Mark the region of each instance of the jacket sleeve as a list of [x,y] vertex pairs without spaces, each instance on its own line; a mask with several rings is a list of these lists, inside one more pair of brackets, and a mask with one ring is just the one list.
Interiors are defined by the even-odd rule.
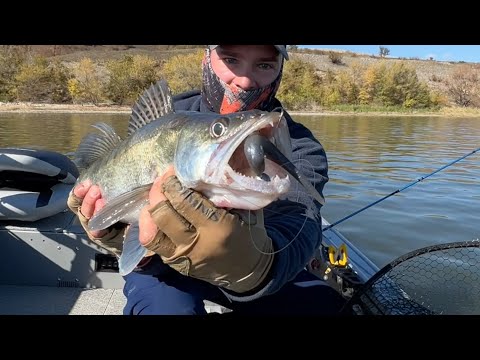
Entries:
[[[276,292],[286,283],[294,278],[299,272],[303,270],[321,243],[322,238],[321,217],[320,211],[321,205],[308,194],[302,186],[293,179],[291,189],[286,196],[272,203],[264,209],[265,225],[268,234],[272,240],[275,252],[274,261],[268,277],[262,286],[249,293],[238,295],[230,292],[225,295],[234,301],[249,301]],[[320,143],[307,128],[300,124],[295,122],[287,115],[287,119],[292,140],[293,163],[299,170],[315,187],[322,196],[324,187],[328,180],[328,167],[327,158],[323,147]]]

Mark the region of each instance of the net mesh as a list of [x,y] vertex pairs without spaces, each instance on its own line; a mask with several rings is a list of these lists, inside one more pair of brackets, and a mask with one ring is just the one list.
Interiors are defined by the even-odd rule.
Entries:
[[427,247],[409,253],[397,259],[380,270],[360,289],[351,298],[344,309],[345,312],[362,315],[409,315],[460,314],[465,315],[480,314],[480,244],[479,240],[451,243]]

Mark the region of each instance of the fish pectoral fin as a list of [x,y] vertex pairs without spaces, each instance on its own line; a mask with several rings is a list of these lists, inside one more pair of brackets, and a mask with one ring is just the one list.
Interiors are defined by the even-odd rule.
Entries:
[[90,231],[93,231],[105,229],[137,212],[139,212],[141,208],[148,204],[148,196],[152,183],[135,188],[135,189],[121,195],[109,202],[89,220],[88,227]]
[[111,126],[105,123],[98,123],[91,126],[101,131],[101,133],[88,133],[82,140],[74,154],[74,162],[79,169],[86,169],[97,160],[105,156],[115,148],[121,141],[120,137]]
[[147,253],[147,249],[143,246],[141,244],[139,240],[139,229],[138,224],[134,224],[129,227],[123,245],[123,249],[119,261],[119,275],[124,276],[132,272],[141,260]]

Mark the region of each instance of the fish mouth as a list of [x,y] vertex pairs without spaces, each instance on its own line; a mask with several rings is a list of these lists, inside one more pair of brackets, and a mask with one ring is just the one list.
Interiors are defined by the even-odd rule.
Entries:
[[257,180],[269,182],[276,177],[283,178],[287,177],[289,174],[279,162],[271,159],[272,158],[267,155],[258,160],[258,163],[252,164],[253,160],[249,153],[246,150],[248,140],[260,138],[265,140],[261,142],[255,141],[258,146],[265,144],[267,142],[273,145],[275,138],[270,135],[270,131],[264,128],[260,130],[248,135],[234,151],[228,162],[228,166],[225,169],[231,178],[240,176],[252,178]]
[[251,164],[251,160],[245,154],[245,142],[247,138],[253,134],[258,135],[275,145],[280,144],[279,134],[286,130],[288,136],[288,128],[283,113],[283,109],[279,112],[275,111],[267,113],[253,115],[237,132],[219,146],[213,155],[207,167],[208,181],[212,183],[219,182],[231,188],[241,191],[254,191],[266,194],[280,195],[287,192],[291,183],[288,172],[281,166],[267,157],[264,158],[264,168],[261,174]]

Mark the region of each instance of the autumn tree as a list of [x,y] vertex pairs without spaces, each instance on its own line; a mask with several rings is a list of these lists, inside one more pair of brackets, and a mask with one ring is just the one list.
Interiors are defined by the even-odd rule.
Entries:
[[0,45],[0,101],[11,101],[15,99],[16,88],[15,78],[21,66],[31,55],[31,50],[29,46],[19,45]]
[[26,62],[21,65],[18,72],[15,77],[16,86],[15,91],[16,99],[20,101],[24,101],[48,103],[64,103],[71,102],[71,97],[68,88],[68,82],[72,75],[68,69],[62,64],[56,61],[51,63],[43,56],[36,56],[30,61]]
[[104,84],[100,73],[97,69],[96,64],[89,58],[83,58],[79,63],[74,66],[73,70],[74,78],[70,79],[68,83],[68,88],[74,102],[78,103],[89,102],[97,105],[105,98],[103,93],[104,89]]
[[293,59],[285,63],[282,81],[277,94],[278,98],[286,108],[293,110],[310,108],[315,104],[320,103],[321,93],[321,78],[316,74],[314,65],[297,59]]
[[125,55],[121,60],[112,60],[107,62],[106,67],[109,73],[109,79],[106,86],[107,94],[108,98],[116,104],[121,105],[128,104],[132,105],[138,98],[140,94],[158,80],[159,76],[159,62],[150,56],[140,55]]
[[201,64],[204,52],[204,49],[187,54],[173,56],[164,63],[161,71],[161,75],[168,83],[173,93],[178,93],[201,88],[202,79]]
[[478,71],[467,65],[462,65],[453,71],[446,81],[447,89],[448,93],[455,104],[463,107],[474,106],[478,106],[480,102],[479,99],[479,80]]

